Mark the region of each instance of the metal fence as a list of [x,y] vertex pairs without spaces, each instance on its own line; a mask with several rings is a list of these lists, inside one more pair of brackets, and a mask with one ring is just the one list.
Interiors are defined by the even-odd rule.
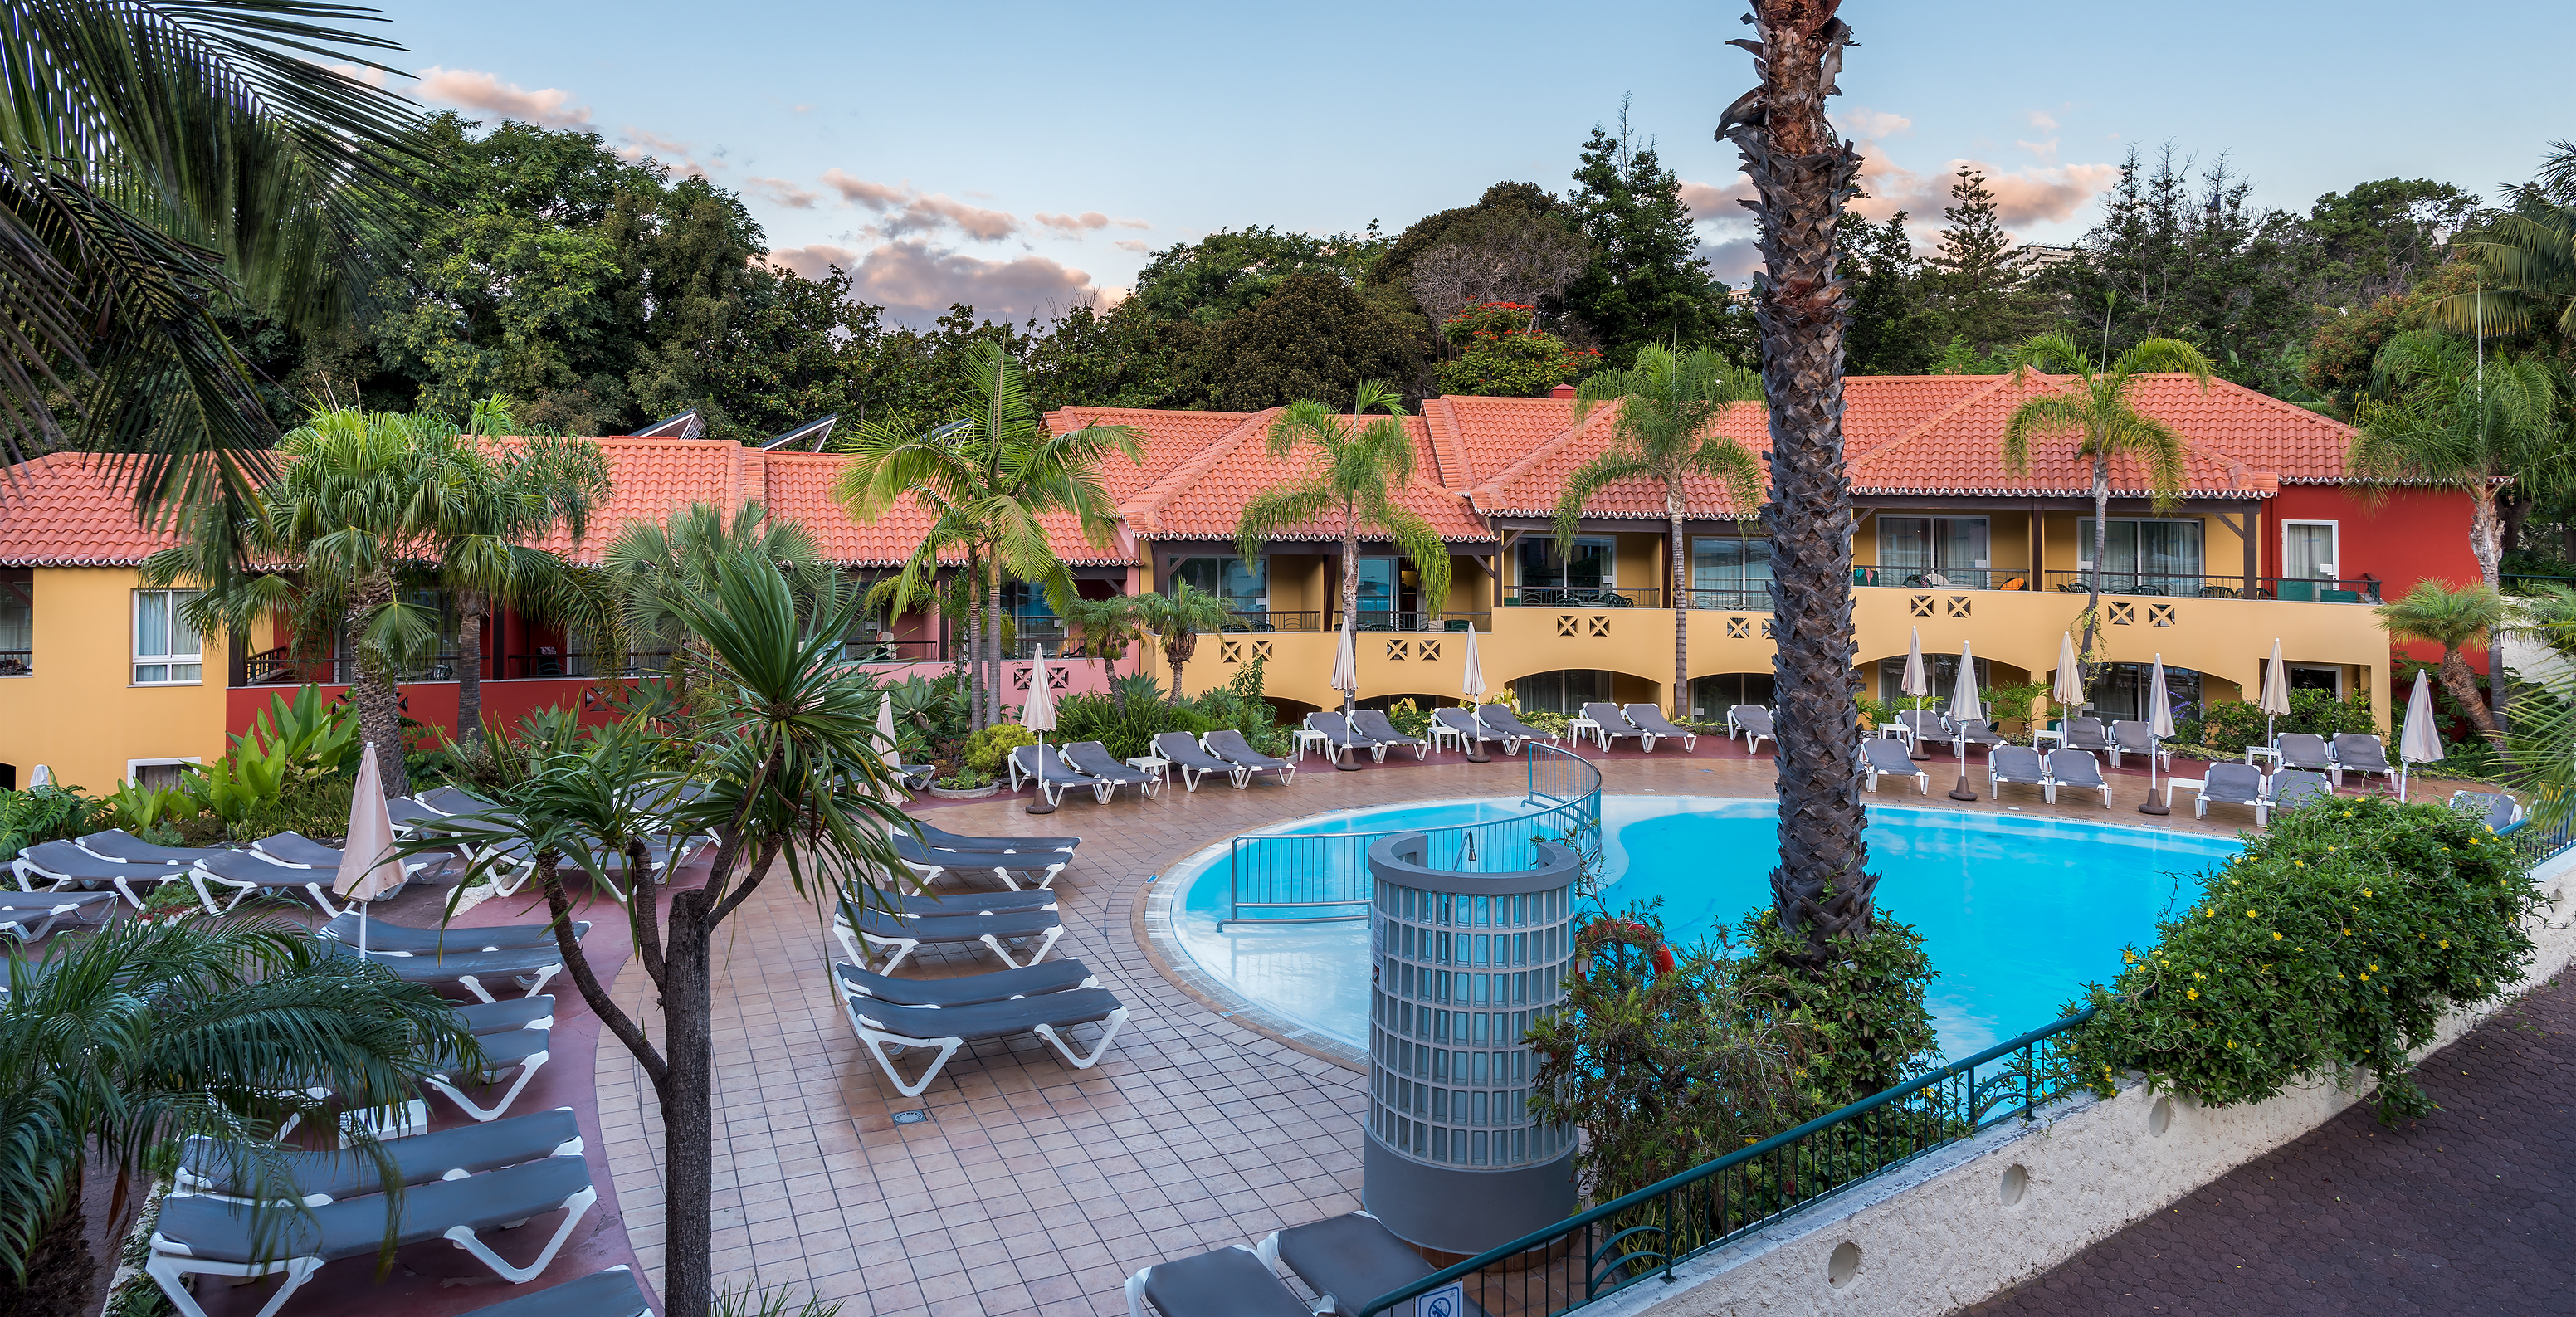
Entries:
[[[2382,602],[2381,581],[2369,574],[2354,578],[2304,578],[2232,575],[2205,576],[2164,572],[2108,571],[2099,573],[2102,591],[2111,595],[2251,599],[2376,605]],[[2088,593],[2097,574],[2089,570],[2051,569],[2044,574],[2049,590],[2068,593]]]
[[1356,1317],[1411,1311],[1412,1300],[1456,1282],[1485,1312],[1547,1317],[1579,1308],[1653,1276],[1670,1281],[1674,1265],[1728,1244],[1798,1208],[1877,1176],[2003,1120],[2028,1117],[2036,1108],[2077,1091],[2078,1083],[2058,1054],[2058,1037],[2091,1016],[2087,1010],[1571,1218],[1379,1297],[1357,1310]]
[[1285,924],[1366,920],[1373,889],[1366,858],[1370,846],[1382,837],[1419,831],[1427,838],[1424,866],[1458,872],[1513,872],[1537,865],[1533,841],[1598,830],[1601,776],[1594,764],[1569,752],[1533,742],[1524,752],[1525,803],[1547,807],[1514,817],[1429,829],[1396,829],[1385,832],[1314,834],[1256,834],[1234,838],[1226,858],[1228,890],[1226,924]]

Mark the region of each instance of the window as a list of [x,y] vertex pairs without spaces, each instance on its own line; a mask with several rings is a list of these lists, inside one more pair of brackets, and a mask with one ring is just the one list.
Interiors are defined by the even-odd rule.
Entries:
[[[1926,678],[1932,690],[1923,707],[1938,711],[1946,711],[1956,687],[1959,662],[1958,655],[1937,652],[1925,655]],[[1902,691],[1905,663],[1904,655],[1882,659],[1879,668],[1879,698],[1893,708],[1913,708],[1913,699]],[[1993,689],[1990,660],[1978,658],[1976,676],[1981,693]]]
[[1173,580],[1224,597],[1237,612],[1267,612],[1266,559],[1229,557],[1198,557],[1179,560],[1174,566]]
[[[2198,520],[2111,519],[2106,525],[2105,587],[2117,592],[2198,594],[2204,572],[2203,527]],[[2093,570],[2094,518],[2078,518],[2078,557],[2081,570]]]
[[1944,584],[1985,589],[1987,570],[1990,566],[1989,519],[1982,517],[1881,516],[1877,518],[1879,566],[1899,570],[1899,579],[1879,582],[1892,585],[1912,575],[1940,575]]
[[[2147,685],[2153,669],[2147,664],[2113,663],[2101,666],[2088,693],[2092,698],[2087,707],[2093,715],[2106,720],[2147,720],[2151,711]],[[2169,666],[2166,670],[2167,694],[2172,715],[2179,719],[2198,715],[2202,699],[2202,674],[2189,669]]]
[[1770,541],[1728,537],[1694,537],[1691,542],[1691,585],[1694,596],[1690,606],[1702,608],[1768,609],[1770,602],[1768,590],[1771,578]]
[[33,665],[32,640],[32,568],[0,568],[0,676],[30,675]]
[[1523,590],[1576,590],[1599,591],[1615,586],[1614,541],[1606,537],[1577,537],[1570,555],[1559,557],[1553,536],[1523,536],[1515,546],[1517,583]]
[[1521,709],[1570,714],[1578,714],[1586,702],[1606,701],[1611,698],[1611,673],[1599,670],[1563,670],[1530,674],[1511,683]]
[[2304,580],[2332,580],[2338,577],[2337,535],[2338,525],[2333,522],[2311,523],[2291,522],[2284,525],[2284,578]]
[[1376,613],[1383,614],[1395,611],[1398,564],[1397,559],[1384,557],[1368,557],[1357,560],[1356,612],[1363,614]]
[[184,615],[185,608],[199,593],[192,590],[141,590],[135,592],[133,684],[194,684],[202,681],[202,641]]

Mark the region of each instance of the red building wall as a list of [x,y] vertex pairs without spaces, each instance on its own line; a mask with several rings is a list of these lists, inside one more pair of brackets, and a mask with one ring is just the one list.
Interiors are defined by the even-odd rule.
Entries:
[[[2267,510],[2262,558],[2264,575],[2278,576],[2284,568],[2284,523],[2326,521],[2338,522],[2338,574],[2344,578],[2377,577],[2383,598],[2393,599],[2427,578],[2457,585],[2482,579],[2469,543],[2471,504],[2466,494],[2455,490],[2394,489],[2378,493],[2350,486],[2283,485]],[[2439,660],[2439,647],[2418,644],[2402,647],[2408,657],[2429,661]],[[2487,662],[2483,651],[2468,654],[2472,665],[2483,671]]]

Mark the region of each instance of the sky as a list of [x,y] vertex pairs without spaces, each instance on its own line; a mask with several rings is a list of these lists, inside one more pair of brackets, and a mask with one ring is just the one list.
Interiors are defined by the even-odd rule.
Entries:
[[[597,131],[610,145],[741,192],[782,264],[814,274],[835,263],[855,273],[856,294],[917,326],[958,300],[1015,318],[1116,301],[1154,250],[1258,223],[1319,233],[1404,226],[1510,179],[1564,192],[1589,129],[1621,113],[1681,176],[1716,274],[1739,282],[1753,260],[1737,152],[1710,136],[1719,111],[1754,81],[1738,4],[1638,3],[1570,10],[1553,5],[1312,1],[1301,6],[921,4],[740,0],[720,8],[651,0],[378,0],[404,52],[382,61],[413,76],[388,83],[426,106]],[[2068,242],[2085,230],[2130,149],[2216,162],[2253,179],[2257,204],[2304,212],[2319,195],[2392,175],[2449,182],[2484,196],[2531,173],[2552,139],[2576,136],[2576,122],[2543,111],[2576,23],[2576,4],[2495,0],[2473,28],[2443,25],[2420,3],[2171,0],[2162,6],[2013,7],[1904,0],[1847,0],[1842,12],[1861,44],[1846,55],[1836,119],[1862,146],[1873,214],[1904,207],[1928,236],[1960,161],[1985,168],[2006,224],[2024,242]]]

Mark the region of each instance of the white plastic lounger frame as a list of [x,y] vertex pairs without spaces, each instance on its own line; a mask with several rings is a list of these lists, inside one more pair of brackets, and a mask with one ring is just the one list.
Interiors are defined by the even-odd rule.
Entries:
[[[884,933],[854,927],[845,909],[834,914],[834,932],[851,962],[867,969],[874,960],[862,946],[893,949],[890,960],[869,972],[890,975],[911,954],[924,945],[979,944],[986,947],[1009,968],[1022,968],[1039,963],[1064,932],[1060,924],[1044,932],[1036,949],[1024,960],[1014,960],[1003,944],[1004,934],[985,934],[969,939],[921,939],[904,937],[890,931]],[[965,915],[935,916],[943,921],[976,917]]]
[[[75,926],[106,922],[106,910],[111,910],[118,896],[110,892],[59,891],[40,895],[54,898],[49,905],[0,906],[0,932],[31,942],[45,938],[58,922],[68,917]],[[104,907],[96,921],[84,917],[88,909]]]
[[[1929,796],[1930,776],[1927,770],[1913,762],[1905,750],[1904,742],[1891,738],[1873,737],[1862,740],[1863,754],[1860,769],[1867,791],[1876,792],[1882,777],[1890,776],[1915,779],[1920,794]],[[1892,747],[1888,750],[1878,750],[1880,746]]]
[[[476,1103],[461,1091],[460,1083],[475,1083],[474,1077],[441,1072],[423,1075],[422,1083],[445,1095],[478,1123],[487,1123],[505,1115],[538,1072],[550,1059],[550,1028],[531,1031],[549,1044],[494,1068],[493,1083],[501,1070],[516,1070],[515,1077],[498,1099],[487,1106]],[[489,1036],[484,1045],[493,1047],[532,1030],[522,1030]]]
[[[255,893],[300,888],[326,918],[336,917],[342,910],[330,900],[329,886],[336,881],[336,871],[288,865],[252,852],[239,852],[243,859],[226,863],[256,863],[281,871],[275,876],[281,879],[294,875],[313,875],[309,880],[298,883],[264,882],[232,878],[208,869],[206,861],[199,861],[188,870],[187,880],[199,896],[202,907],[209,916],[220,916],[229,912]],[[214,887],[232,888],[229,900],[218,903]]]
[[[917,1097],[926,1089],[968,1040],[963,1035],[935,1035],[919,1031],[922,1026],[937,1027],[937,1016],[946,1008],[888,1006],[844,992],[840,995],[855,1034],[905,1098]],[[1039,1023],[1026,1030],[1044,1039],[1078,1070],[1095,1067],[1130,1013],[1122,1003],[1101,1019],[1102,1032],[1087,1055],[1077,1053],[1053,1024]],[[894,1053],[913,1047],[936,1047],[936,1053],[917,1081],[906,1081],[894,1064]],[[890,1032],[883,1026],[899,1021],[913,1028],[913,1032]]]

